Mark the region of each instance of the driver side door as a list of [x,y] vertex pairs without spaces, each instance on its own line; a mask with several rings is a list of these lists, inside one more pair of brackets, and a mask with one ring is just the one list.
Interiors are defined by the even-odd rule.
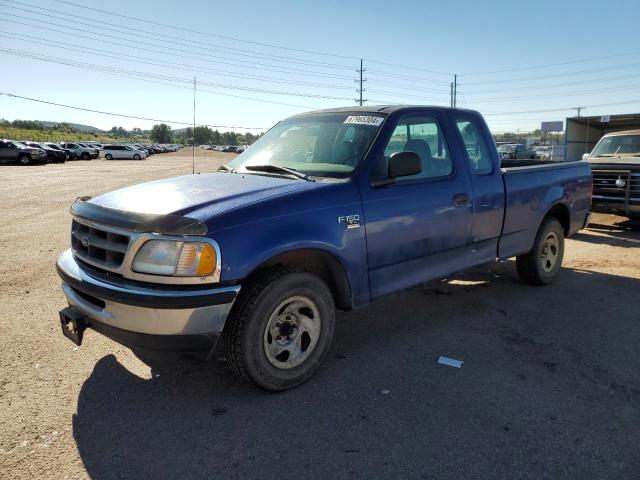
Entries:
[[400,118],[386,146],[383,159],[379,159],[381,166],[374,175],[384,175],[390,154],[401,151],[412,151],[420,155],[422,172],[408,177],[401,177],[393,184],[382,187],[361,184],[361,192],[366,223],[367,253],[371,294],[374,298],[413,286],[430,280],[447,276],[465,268],[465,251],[469,240],[472,222],[472,204],[470,183],[465,165],[456,160],[449,146],[448,137],[455,141],[454,135],[445,135],[441,122],[434,116],[414,115]]

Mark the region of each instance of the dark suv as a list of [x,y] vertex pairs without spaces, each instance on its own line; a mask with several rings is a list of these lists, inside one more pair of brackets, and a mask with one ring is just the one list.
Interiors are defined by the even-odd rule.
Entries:
[[45,150],[24,145],[16,141],[6,140],[0,140],[0,162],[5,163],[12,163],[17,162],[23,165],[28,165],[34,163],[45,163],[47,156]]

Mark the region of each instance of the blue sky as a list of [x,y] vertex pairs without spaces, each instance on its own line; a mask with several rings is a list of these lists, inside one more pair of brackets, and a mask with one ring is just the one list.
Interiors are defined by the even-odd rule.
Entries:
[[[189,80],[198,77],[196,123],[227,126],[268,127],[285,116],[312,109],[354,104],[359,58],[364,58],[367,103],[409,103],[449,105],[449,84],[457,72],[460,85],[457,105],[483,111],[494,131],[537,128],[541,120],[561,120],[576,113],[570,108],[587,105],[582,115],[640,112],[640,45],[637,40],[639,1],[485,2],[462,0],[454,2],[325,1],[321,2],[245,1],[240,2],[121,0],[107,2],[44,0],[0,0],[0,57],[2,64],[0,91],[85,108],[178,122],[192,121],[193,95]],[[152,121],[118,118],[0,96],[0,117],[8,119],[34,119],[77,122],[105,128],[117,126],[150,128]],[[88,9],[82,6],[145,19],[145,23]]]

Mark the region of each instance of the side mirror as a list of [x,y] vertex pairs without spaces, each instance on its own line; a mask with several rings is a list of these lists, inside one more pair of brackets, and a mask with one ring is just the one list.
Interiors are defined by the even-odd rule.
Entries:
[[590,158],[590,153],[584,153],[582,157],[582,160],[586,161],[587,160]]
[[415,175],[421,173],[421,159],[417,153],[410,151],[403,151],[401,152],[396,152],[390,156],[388,167],[388,174],[389,178],[396,178],[398,177]]
[[395,183],[397,177],[400,177],[414,175],[421,173],[422,169],[420,156],[416,153],[411,151],[404,151],[394,153],[390,156],[388,164],[388,178],[379,179],[372,182],[372,186],[377,187],[383,187]]

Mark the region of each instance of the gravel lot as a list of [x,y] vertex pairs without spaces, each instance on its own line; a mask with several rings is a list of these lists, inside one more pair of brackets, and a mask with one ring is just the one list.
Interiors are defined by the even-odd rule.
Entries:
[[[339,317],[334,353],[325,367],[307,384],[283,394],[267,394],[233,378],[220,351],[209,364],[148,367],[125,349],[89,330],[78,350],[60,332],[58,312],[65,304],[54,266],[57,255],[69,245],[69,206],[76,196],[93,195],[146,180],[191,173],[190,150],[174,154],[156,155],[144,161],[94,161],[30,167],[0,166],[0,478],[368,478],[535,478],[640,478],[640,226],[613,215],[596,214],[590,227],[567,242],[565,267],[553,286],[537,288],[521,284],[512,261],[475,271],[453,281],[420,287]],[[195,170],[210,171],[232,156],[199,151]],[[461,370],[436,364],[441,354],[465,361]]]

